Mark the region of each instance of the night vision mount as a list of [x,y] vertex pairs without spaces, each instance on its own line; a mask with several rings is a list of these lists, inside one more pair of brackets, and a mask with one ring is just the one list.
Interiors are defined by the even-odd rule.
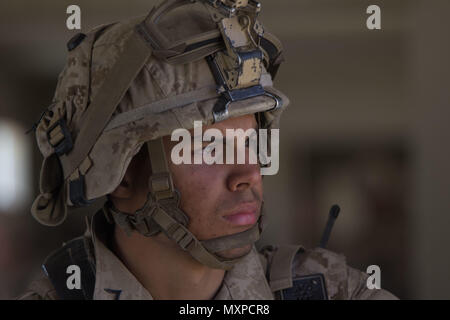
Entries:
[[[220,95],[218,101],[213,110],[214,121],[219,122],[228,118],[228,108],[232,102],[238,101],[259,96],[267,96],[275,100],[274,109],[280,108],[282,104],[282,99],[274,94],[266,91],[263,87],[270,86],[280,64],[283,60],[281,43],[272,35],[265,32],[257,17],[261,9],[261,4],[253,0],[174,0],[166,2],[153,10],[137,28],[138,33],[152,46],[154,55],[172,64],[185,63],[203,58],[207,60],[217,85],[217,91]],[[212,19],[211,29],[194,34],[187,38],[174,40],[172,36],[166,35],[165,30],[158,25],[163,17],[180,6],[203,4]],[[268,78],[265,70],[272,76]]]

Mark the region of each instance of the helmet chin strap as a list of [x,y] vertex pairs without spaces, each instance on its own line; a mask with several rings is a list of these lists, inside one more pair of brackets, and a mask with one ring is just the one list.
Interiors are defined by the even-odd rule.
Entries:
[[112,220],[129,234],[134,230],[145,236],[153,236],[162,231],[169,238],[176,242],[181,249],[188,252],[194,258],[201,263],[212,268],[228,270],[248,253],[233,259],[228,259],[221,257],[216,253],[228,250],[243,247],[249,244],[253,245],[259,238],[262,231],[262,213],[257,223],[251,228],[243,232],[211,239],[200,241],[189,231],[187,227],[189,220],[188,216],[179,208],[180,195],[174,188],[172,178],[168,168],[162,138],[146,142],[151,164],[152,174],[149,179],[149,192],[147,200],[143,207],[132,215],[118,211],[109,203],[105,204],[104,211],[107,219],[112,222]]

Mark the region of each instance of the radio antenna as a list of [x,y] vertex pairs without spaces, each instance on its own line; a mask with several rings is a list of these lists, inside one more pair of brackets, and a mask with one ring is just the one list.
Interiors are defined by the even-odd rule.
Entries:
[[329,239],[333,225],[338,216],[340,211],[340,207],[337,205],[333,205],[329,211],[329,215],[326,226],[321,238],[320,245],[321,248],[326,248],[327,243]]

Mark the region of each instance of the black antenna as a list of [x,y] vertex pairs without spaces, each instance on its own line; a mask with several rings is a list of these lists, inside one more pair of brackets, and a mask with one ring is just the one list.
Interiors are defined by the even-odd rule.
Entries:
[[320,247],[322,248],[326,248],[327,243],[329,239],[333,225],[338,216],[340,211],[340,207],[337,205],[333,205],[330,210],[328,220],[320,242]]

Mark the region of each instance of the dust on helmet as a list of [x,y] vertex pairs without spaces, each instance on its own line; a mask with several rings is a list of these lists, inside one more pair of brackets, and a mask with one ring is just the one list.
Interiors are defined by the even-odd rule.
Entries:
[[44,113],[36,128],[37,143],[44,157],[40,179],[40,194],[35,200],[31,209],[33,216],[44,225],[53,226],[61,224],[67,216],[67,207],[90,205],[93,200],[110,193],[119,185],[133,156],[146,144],[151,162],[148,199],[145,206],[132,215],[121,213],[111,206],[105,206],[105,211],[115,222],[127,231],[136,230],[147,237],[163,232],[197,260],[211,267],[229,269],[238,259],[228,260],[218,256],[217,252],[255,242],[261,231],[261,223],[244,232],[200,242],[188,229],[189,218],[179,207],[179,194],[174,187],[163,148],[162,138],[178,128],[192,129],[196,120],[208,125],[230,118],[250,114],[260,114],[260,128],[277,128],[281,113],[289,103],[287,97],[273,87],[272,81],[282,60],[282,47],[277,38],[265,31],[257,17],[261,7],[255,0],[165,0],[146,16],[134,18],[127,21],[100,26],[85,34],[78,34],[67,43],[69,51],[66,65],[60,75],[52,104]]

